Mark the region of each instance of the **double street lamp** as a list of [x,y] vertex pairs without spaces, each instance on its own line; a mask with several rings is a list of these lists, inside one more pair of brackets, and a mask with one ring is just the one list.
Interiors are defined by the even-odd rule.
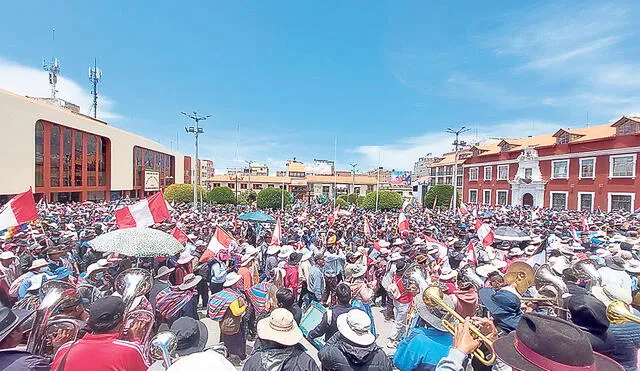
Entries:
[[459,135],[470,130],[470,128],[465,128],[467,127],[463,126],[456,130],[450,129],[452,128],[447,128],[446,133],[453,134],[455,135],[455,139],[453,143],[452,143],[455,147],[455,152],[453,172],[453,198],[451,208],[453,211],[457,206],[457,187],[458,189],[457,182],[457,168],[458,154],[459,146],[466,146],[467,143],[464,141],[459,141]]
[[200,169],[198,164],[199,156],[199,148],[198,139],[199,135],[204,133],[203,128],[199,127],[199,122],[205,120],[212,116],[210,115],[201,116],[195,110],[192,114],[188,114],[184,112],[180,113],[196,122],[195,123],[195,126],[191,126],[185,127],[186,133],[193,133],[195,136],[195,160],[194,169],[195,167],[193,182],[194,187],[193,196],[193,209],[196,210],[198,209],[197,203],[198,201],[197,192],[198,180],[198,176]]

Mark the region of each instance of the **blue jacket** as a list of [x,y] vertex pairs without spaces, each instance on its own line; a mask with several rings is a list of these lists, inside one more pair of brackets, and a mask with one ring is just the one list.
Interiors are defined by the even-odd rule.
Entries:
[[393,360],[396,367],[402,371],[433,371],[438,363],[442,358],[446,357],[453,342],[453,337],[450,333],[441,331],[434,328],[412,328],[408,335],[404,337],[398,345]]

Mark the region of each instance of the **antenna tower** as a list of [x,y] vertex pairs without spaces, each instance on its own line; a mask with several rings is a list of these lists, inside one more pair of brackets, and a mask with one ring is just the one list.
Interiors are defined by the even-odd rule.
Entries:
[[91,84],[92,90],[91,92],[93,99],[92,109],[94,118],[97,118],[97,103],[98,97],[97,86],[100,81],[102,76],[102,72],[97,66],[97,61],[98,60],[94,59],[94,66],[89,68],[88,74],[89,80]]
[[[53,57],[50,64],[47,63],[45,58],[43,58],[43,69],[49,73],[49,83],[51,86],[51,98],[56,100],[56,93],[58,92],[56,88],[57,78],[60,72],[60,64],[57,58]],[[55,27],[52,31],[52,39],[55,43]]]

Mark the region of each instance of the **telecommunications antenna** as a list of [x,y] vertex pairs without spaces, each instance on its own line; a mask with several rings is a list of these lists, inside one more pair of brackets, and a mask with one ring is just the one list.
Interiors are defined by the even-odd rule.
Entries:
[[88,73],[89,80],[91,84],[92,91],[91,92],[93,98],[92,109],[94,118],[97,118],[97,103],[98,97],[97,86],[100,81],[102,76],[102,72],[97,66],[97,61],[98,60],[94,59],[94,66],[89,68]]
[[[60,72],[60,64],[57,58],[53,57],[51,63],[47,63],[45,58],[43,58],[43,69],[49,73],[49,83],[51,86],[51,98],[56,100],[56,94],[58,91],[56,90],[57,78]],[[52,31],[52,39],[55,43],[55,27]]]

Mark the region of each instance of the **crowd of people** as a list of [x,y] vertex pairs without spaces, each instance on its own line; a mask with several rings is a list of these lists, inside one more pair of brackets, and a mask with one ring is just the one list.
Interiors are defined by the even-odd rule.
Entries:
[[[174,234],[177,229],[184,237],[184,251],[176,255],[145,258],[97,251],[90,241],[117,228],[113,210],[129,201],[40,205],[40,220],[4,234],[0,263],[0,369],[9,370],[206,370],[210,369],[279,370],[534,370],[637,370],[640,341],[640,290],[640,219],[638,214],[619,212],[589,212],[468,205],[458,210],[432,211],[410,206],[404,210],[368,211],[354,208],[338,211],[329,203],[309,205],[296,204],[292,209],[265,211],[278,220],[277,224],[244,222],[237,217],[252,208],[205,205],[200,211],[185,205],[174,206],[169,219],[150,227]],[[217,322],[220,339],[209,339],[205,321]],[[318,349],[317,360],[310,353],[303,338]],[[383,329],[378,310],[392,330]],[[399,213],[409,224],[399,228]]]

